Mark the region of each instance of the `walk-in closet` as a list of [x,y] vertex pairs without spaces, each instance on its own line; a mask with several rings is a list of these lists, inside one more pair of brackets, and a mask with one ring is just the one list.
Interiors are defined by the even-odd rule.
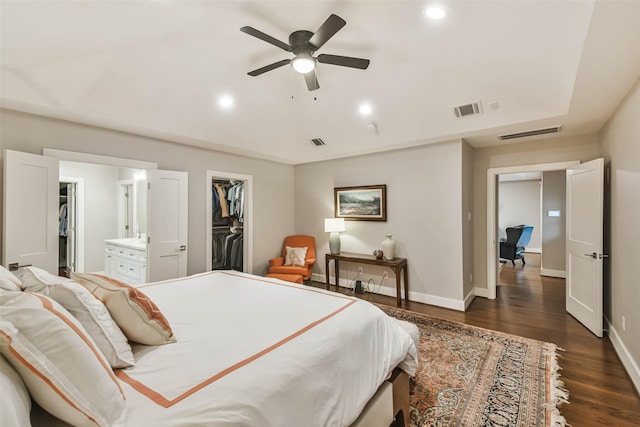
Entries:
[[250,180],[243,176],[214,175],[211,171],[208,180],[208,198],[210,202],[208,212],[210,224],[210,238],[208,252],[208,258],[209,270],[226,270],[247,271],[247,261],[246,234],[248,222],[247,220],[250,215],[250,193],[248,189]]
[[76,197],[77,197],[76,182],[61,182],[59,184],[59,211],[58,234],[58,244],[59,248],[58,255],[58,273],[60,276],[69,277],[72,272],[76,271],[77,262],[76,255],[77,248],[76,237],[76,222],[77,213],[76,208],[77,204]]

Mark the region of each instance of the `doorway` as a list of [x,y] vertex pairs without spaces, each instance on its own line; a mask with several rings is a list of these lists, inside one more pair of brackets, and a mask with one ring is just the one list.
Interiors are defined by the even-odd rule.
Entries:
[[[207,170],[206,179],[206,228],[207,232],[206,249],[206,272],[215,269],[233,269],[249,273],[253,272],[253,177],[249,175],[237,174],[228,172]],[[223,190],[222,185],[237,186],[242,186],[243,196],[240,214],[237,210],[237,206],[234,206],[235,213],[227,211],[222,215],[215,215],[214,209],[216,196],[221,197],[216,187]],[[226,244],[236,242],[236,252],[233,251],[233,246],[224,248]],[[240,240],[242,244],[238,247]]]
[[59,248],[58,259],[59,275],[69,277],[72,272],[83,272],[85,263],[84,248],[85,221],[84,214],[84,177],[59,176],[59,186],[60,190],[59,195],[59,225],[58,230]]
[[134,230],[136,221],[134,221],[135,216],[134,211],[134,181],[130,179],[118,181],[117,212],[118,217],[117,226],[117,238],[129,238],[134,237]]
[[580,164],[580,161],[565,162],[518,166],[498,168],[491,168],[487,170],[487,294],[487,298],[492,299],[496,299],[496,286],[498,285],[499,257],[498,246],[499,238],[498,233],[499,229],[498,220],[498,181],[499,175],[515,173],[539,172],[563,170]]
[[[517,270],[524,270],[525,265],[530,272],[535,267],[536,273],[540,275],[542,244],[542,207],[547,189],[543,184],[543,172],[528,172],[523,173],[499,174],[498,179],[498,211],[497,215],[498,223],[499,255],[500,264],[498,278],[498,283],[502,286],[504,277],[513,274],[517,274]],[[561,195],[564,199],[564,190]],[[560,237],[564,239],[564,234]]]

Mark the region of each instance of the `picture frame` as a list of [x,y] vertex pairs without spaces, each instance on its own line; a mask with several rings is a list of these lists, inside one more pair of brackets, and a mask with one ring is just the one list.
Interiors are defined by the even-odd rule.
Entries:
[[337,218],[343,218],[346,220],[371,221],[387,221],[386,196],[386,185],[381,185],[358,186],[352,187],[338,187],[334,188],[334,216]]

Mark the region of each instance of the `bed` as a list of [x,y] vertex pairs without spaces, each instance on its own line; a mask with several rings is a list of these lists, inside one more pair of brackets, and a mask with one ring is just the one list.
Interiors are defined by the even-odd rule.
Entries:
[[[404,328],[373,305],[357,298],[298,284],[232,271],[217,271],[136,287],[154,303],[170,324],[175,342],[159,345],[130,344],[136,365],[113,371],[126,400],[126,416],[121,425],[132,426],[149,425],[162,426],[208,425],[215,426],[348,426],[358,424],[368,411],[376,411],[377,400],[401,399],[398,394],[408,394],[407,376],[415,374],[417,357],[415,343]],[[52,425],[48,414],[38,411],[31,421],[35,425]],[[394,402],[392,417],[409,402]]]

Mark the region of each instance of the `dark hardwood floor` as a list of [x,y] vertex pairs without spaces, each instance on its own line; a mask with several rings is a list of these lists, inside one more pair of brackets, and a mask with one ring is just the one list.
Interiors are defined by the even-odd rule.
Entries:
[[[565,350],[559,352],[559,363],[561,367],[561,378],[570,394],[568,403],[560,407],[561,412],[572,427],[591,426],[640,426],[640,398],[608,338],[598,338],[565,311],[565,280],[539,276],[539,255],[527,254],[527,264],[523,267],[518,260],[514,268],[510,262],[501,268],[497,299],[475,298],[465,313],[410,301],[403,304],[403,308],[436,317],[553,343]],[[373,294],[364,294],[361,298],[395,307],[395,298]],[[332,290],[346,292],[345,288],[330,286]],[[312,282],[313,286],[324,287],[324,283]]]

